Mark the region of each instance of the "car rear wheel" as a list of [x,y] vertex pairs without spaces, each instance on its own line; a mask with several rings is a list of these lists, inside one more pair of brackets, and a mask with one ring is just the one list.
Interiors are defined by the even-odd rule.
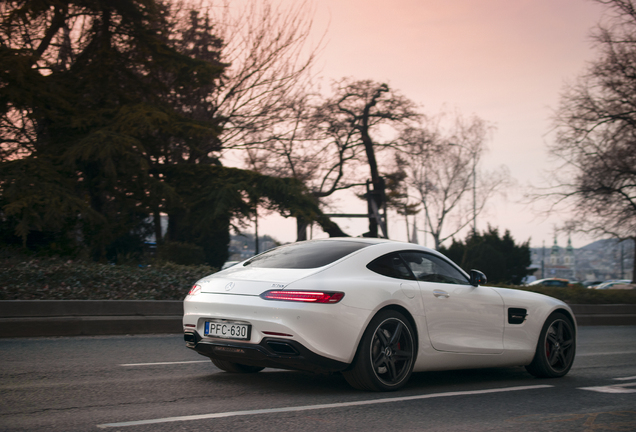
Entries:
[[573,363],[575,355],[575,333],[573,325],[565,315],[560,313],[553,313],[546,321],[542,329],[537,346],[534,358],[531,364],[525,367],[528,372],[536,377],[547,378],[560,377],[566,375],[570,369]]
[[260,371],[264,369],[264,367],[253,366],[236,363],[223,360],[215,359],[211,359],[212,363],[217,367],[222,370],[226,372],[235,373],[255,373]]
[[391,310],[381,312],[372,319],[362,338],[351,369],[343,372],[344,377],[354,388],[373,391],[391,391],[399,389],[408,381],[413,369],[415,353],[414,331],[409,321],[401,313]]

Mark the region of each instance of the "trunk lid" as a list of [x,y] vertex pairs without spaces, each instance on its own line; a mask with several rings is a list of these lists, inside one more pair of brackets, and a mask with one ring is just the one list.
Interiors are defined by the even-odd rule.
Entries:
[[206,293],[218,293],[242,295],[259,295],[265,291],[272,289],[283,289],[290,283],[316,273],[322,269],[284,269],[262,268],[238,268],[233,267],[206,277],[196,283],[201,286],[201,292]]

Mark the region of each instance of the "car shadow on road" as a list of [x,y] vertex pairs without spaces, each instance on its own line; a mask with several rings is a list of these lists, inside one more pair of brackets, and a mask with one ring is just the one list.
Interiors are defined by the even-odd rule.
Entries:
[[510,368],[495,368],[473,369],[445,371],[425,372],[414,373],[405,387],[412,389],[417,388],[429,390],[442,388],[449,391],[448,386],[472,386],[476,384],[487,386],[496,385],[534,385],[537,381],[522,367],[512,367]]
[[[228,373],[216,370],[204,379],[211,384],[229,386],[258,388],[264,386],[272,391],[290,394],[305,394],[309,391],[313,394],[355,393],[359,395],[360,391],[352,388],[340,373],[326,374],[315,374],[306,372],[272,369],[268,368],[259,373],[247,374]],[[485,388],[504,386],[529,385],[535,385],[538,381],[527,373],[523,367],[517,368],[496,368],[414,373],[408,382],[398,393],[409,392],[407,393],[420,392],[428,393],[435,392],[452,391],[461,386],[462,389]]]
[[258,373],[243,374],[237,373],[229,373],[216,370],[205,378],[212,384],[227,385],[233,385],[239,387],[244,387],[248,386],[256,388],[264,386],[270,390],[290,394],[306,394],[309,389],[314,394],[355,391],[348,384],[344,378],[340,373],[326,374],[316,374],[307,372],[272,369],[268,368]]

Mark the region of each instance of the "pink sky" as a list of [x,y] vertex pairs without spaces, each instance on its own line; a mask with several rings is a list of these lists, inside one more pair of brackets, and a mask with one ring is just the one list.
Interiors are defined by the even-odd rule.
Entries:
[[[554,216],[549,219],[537,218],[533,208],[518,204],[527,183],[539,184],[545,170],[551,166],[545,147],[550,138],[550,111],[557,107],[561,90],[566,82],[573,82],[595,55],[589,32],[601,18],[602,6],[588,0],[394,0],[316,0],[314,30],[317,39],[326,29],[326,44],[318,63],[327,88],[329,80],[349,76],[386,82],[423,107],[425,114],[436,114],[445,106],[467,115],[474,114],[494,124],[497,128],[488,146],[490,150],[483,160],[483,168],[492,170],[503,164],[509,168],[521,187],[508,191],[506,200],[493,201],[487,213],[478,218],[478,229],[485,229],[487,222],[503,231],[508,228],[517,241],[531,240],[531,246],[552,245],[554,228],[566,215]],[[260,231],[272,235],[282,241],[295,241],[295,221],[271,217],[261,223]],[[363,220],[340,220],[341,226],[352,235],[358,235],[367,230]],[[390,228],[391,239],[407,240],[403,221],[394,216]],[[364,202],[345,205],[343,200],[341,211],[364,212]],[[577,236],[572,239],[576,248],[589,243],[591,239]],[[560,234],[559,242],[565,246],[565,236]],[[278,0],[291,5],[296,0]]]

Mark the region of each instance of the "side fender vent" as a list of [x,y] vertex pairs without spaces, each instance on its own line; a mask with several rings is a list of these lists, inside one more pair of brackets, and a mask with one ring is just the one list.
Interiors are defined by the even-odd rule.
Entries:
[[518,308],[509,308],[508,311],[508,323],[511,324],[522,324],[525,320],[527,316],[527,311],[526,309]]

